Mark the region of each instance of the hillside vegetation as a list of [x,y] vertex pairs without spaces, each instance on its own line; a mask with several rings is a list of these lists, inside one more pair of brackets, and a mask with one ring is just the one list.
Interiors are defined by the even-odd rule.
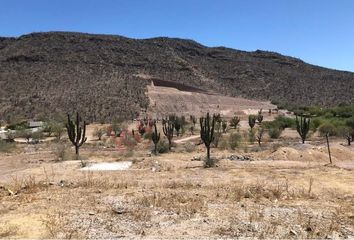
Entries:
[[241,96],[249,98],[276,102],[306,105],[332,105],[340,103],[354,103],[352,96],[354,88],[354,73],[337,71],[307,64],[300,60],[275,53],[262,51],[247,52],[221,47],[209,48],[190,40],[158,38],[139,40],[116,36],[60,32],[26,34],[18,38],[0,38],[0,117],[9,121],[15,118],[35,118],[46,117],[78,110],[90,121],[106,121],[118,118],[132,118],[148,106],[148,99],[145,95],[147,85],[151,79],[164,84],[169,83],[188,89],[230,96]]

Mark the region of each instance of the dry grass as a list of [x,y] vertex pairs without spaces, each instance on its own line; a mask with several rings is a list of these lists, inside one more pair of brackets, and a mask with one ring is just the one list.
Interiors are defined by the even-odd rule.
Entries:
[[[337,237],[341,238],[354,236],[354,188],[351,183],[354,178],[351,171],[339,168],[325,167],[302,160],[289,162],[283,161],[261,161],[245,162],[224,160],[231,152],[213,150],[212,155],[220,159],[217,168],[203,169],[201,161],[191,161],[192,156],[199,155],[204,157],[204,151],[198,148],[194,153],[172,153],[148,157],[145,150],[135,152],[133,158],[133,167],[128,171],[96,172],[79,172],[79,163],[67,161],[61,162],[45,162],[41,164],[28,165],[3,181],[0,197],[0,224],[27,214],[37,213],[44,217],[40,220],[45,230],[39,235],[45,238],[115,238],[122,237],[133,238],[138,236],[176,238],[208,237],[215,238],[316,238]],[[82,154],[98,161],[115,161],[126,157],[111,151],[95,150],[88,148],[83,148]],[[27,237],[21,224],[8,226],[3,224],[0,233],[5,238],[16,236]],[[264,149],[251,153],[256,160],[269,153],[270,149]],[[53,159],[53,155],[47,154],[44,159]],[[32,159],[39,159],[36,155],[32,154]],[[15,158],[2,158],[11,161]]]

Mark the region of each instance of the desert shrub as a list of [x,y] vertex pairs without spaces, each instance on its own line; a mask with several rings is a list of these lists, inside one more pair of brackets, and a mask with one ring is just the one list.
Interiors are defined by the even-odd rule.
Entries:
[[42,131],[37,131],[35,132],[34,132],[31,134],[32,140],[37,141],[38,141],[44,138],[44,135]]
[[167,153],[169,150],[169,144],[167,140],[166,139],[162,139],[158,142],[157,147],[158,154],[159,153]]
[[218,147],[219,141],[222,135],[222,133],[218,131],[216,131],[215,133],[214,131],[214,136],[213,143],[215,147]]
[[0,140],[0,152],[6,152],[6,153],[10,152],[15,149],[16,146],[15,143],[11,142],[7,142],[2,140]]
[[189,153],[196,151],[195,150],[195,144],[191,143],[192,142],[188,142],[184,144],[185,151]]
[[52,130],[55,137],[57,141],[60,141],[62,136],[63,136],[66,131],[64,124],[60,122],[53,122],[52,125]]
[[252,144],[256,141],[256,137],[254,132],[251,128],[248,132],[248,141]]
[[97,127],[94,129],[93,136],[98,138],[98,140],[101,140],[102,137],[106,131],[106,129],[104,128],[99,128]]
[[58,144],[54,144],[52,148],[52,151],[55,156],[55,160],[58,161],[62,161],[66,160],[67,152],[67,145],[63,143],[56,143]]
[[223,137],[219,142],[218,148],[222,150],[224,150],[228,149],[228,145],[229,147],[227,139]]
[[345,125],[353,129],[354,131],[354,117],[352,117],[350,118],[345,121]]
[[319,131],[322,137],[323,136],[327,134],[327,133],[331,136],[333,136],[337,135],[337,128],[332,123],[326,122],[328,123],[324,123],[319,126]]
[[275,121],[279,127],[283,128],[281,129],[290,128],[294,128],[296,127],[296,123],[295,119],[287,117],[281,116],[277,116],[275,119]]
[[29,142],[32,137],[32,133],[31,129],[27,129],[22,127],[17,127],[16,130],[16,137],[21,138],[27,139],[26,140],[28,144]]
[[322,118],[313,118],[311,122],[310,123],[310,128],[314,133],[318,128],[323,122],[321,119]]
[[231,133],[229,137],[229,145],[232,150],[233,150],[240,145],[241,139],[242,138],[240,134],[238,133]]
[[272,127],[268,129],[268,133],[270,138],[274,139],[278,139],[280,136],[282,132],[282,129],[280,128],[274,127]]
[[14,142],[14,140],[16,137],[16,133],[13,131],[9,130],[6,134],[7,140],[9,142]]
[[22,121],[14,123],[8,125],[6,128],[8,131],[8,129],[12,130],[21,129],[25,129],[29,127],[29,126],[27,121]]
[[112,138],[108,138],[105,143],[105,146],[109,148],[114,148],[116,146],[115,139],[111,137]]
[[143,138],[147,140],[151,140],[152,138],[152,131],[148,131],[144,133]]
[[126,146],[130,148],[134,147],[138,143],[135,137],[135,135],[134,137],[131,133],[124,131],[119,135],[121,135],[120,138],[121,143]]
[[287,117],[281,116],[277,116],[273,121],[269,122],[263,122],[263,126],[268,129],[273,128],[279,128],[283,129],[288,128],[294,128],[296,127],[296,123],[295,119]]

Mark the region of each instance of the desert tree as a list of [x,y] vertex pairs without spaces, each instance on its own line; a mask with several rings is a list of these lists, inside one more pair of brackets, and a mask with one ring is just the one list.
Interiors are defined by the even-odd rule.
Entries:
[[344,126],[342,126],[338,128],[338,133],[347,140],[348,147],[349,146],[350,146],[352,141],[353,141],[352,137],[353,133],[353,129],[349,128],[351,127]]
[[237,116],[233,116],[235,117],[232,117],[229,123],[230,127],[235,129],[235,127],[236,129],[240,121],[240,118]]
[[160,140],[160,132],[157,131],[156,121],[154,121],[154,131],[152,133],[152,140],[154,144],[154,152],[156,156],[158,152],[157,151],[157,145]]
[[222,127],[223,133],[226,133],[227,125],[227,121],[226,120],[222,120]]
[[164,119],[162,122],[163,132],[166,137],[168,140],[169,146],[169,150],[171,150],[172,141],[174,129],[174,125],[173,121],[172,121],[168,119]]
[[52,126],[52,128],[53,134],[57,141],[60,141],[63,134],[64,134],[65,130],[65,128],[64,123],[60,122],[54,122]]
[[[87,141],[86,132],[86,121],[82,121],[82,120],[78,112],[77,111],[76,118],[76,122],[72,121],[69,114],[67,114],[67,123],[66,125],[68,136],[72,144],[74,145],[75,149],[76,159],[79,160],[79,148]],[[83,165],[84,165],[82,161],[81,163]]]
[[256,123],[256,119],[258,118],[254,115],[249,115],[248,118],[248,122],[251,129],[252,130]]
[[351,141],[354,141],[354,117],[350,117],[352,118],[347,119],[346,124],[346,126],[350,128],[351,130]]
[[303,116],[301,114],[300,119],[297,114],[296,117],[296,127],[297,131],[299,134],[302,140],[303,145],[304,144],[310,129],[310,118]]
[[264,134],[265,131],[263,127],[259,127],[261,128],[258,128],[256,136],[256,140],[257,140],[259,146],[261,146],[261,144]]
[[204,144],[207,149],[207,157],[205,163],[205,167],[210,167],[214,166],[214,162],[210,157],[210,146],[214,139],[215,118],[215,116],[214,114],[211,118],[209,113],[207,113],[206,117],[202,117],[198,120],[200,120],[200,135],[202,140]]

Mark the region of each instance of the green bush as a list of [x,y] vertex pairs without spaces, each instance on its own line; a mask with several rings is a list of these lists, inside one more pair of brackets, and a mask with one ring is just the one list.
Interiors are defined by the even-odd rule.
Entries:
[[280,136],[282,132],[282,129],[280,128],[274,127],[272,127],[268,129],[268,133],[270,138],[274,139],[278,139]]
[[321,124],[319,128],[319,133],[320,131],[321,136],[325,136],[327,133],[331,136],[336,136],[337,134],[337,128],[331,123],[327,122],[322,124]]
[[314,118],[310,123],[310,128],[314,133],[323,122],[321,119],[322,118]]
[[345,125],[353,129],[354,131],[354,117],[350,117],[352,118],[347,119],[345,123]]
[[232,150],[233,150],[240,145],[241,140],[242,138],[240,134],[238,133],[231,133],[229,137],[229,145]]
[[19,128],[23,129],[27,129],[29,126],[27,121],[21,121],[19,122],[13,123],[7,126],[6,128],[8,131],[8,129],[12,130],[21,129]]
[[269,122],[265,122],[263,123],[264,127],[268,129],[273,128],[279,128],[283,129],[288,128],[296,128],[296,123],[295,119],[287,117],[281,116],[277,116],[273,121]]
[[169,145],[167,140],[166,139],[162,139],[158,142],[157,147],[157,149],[158,153],[167,153],[169,150]]

